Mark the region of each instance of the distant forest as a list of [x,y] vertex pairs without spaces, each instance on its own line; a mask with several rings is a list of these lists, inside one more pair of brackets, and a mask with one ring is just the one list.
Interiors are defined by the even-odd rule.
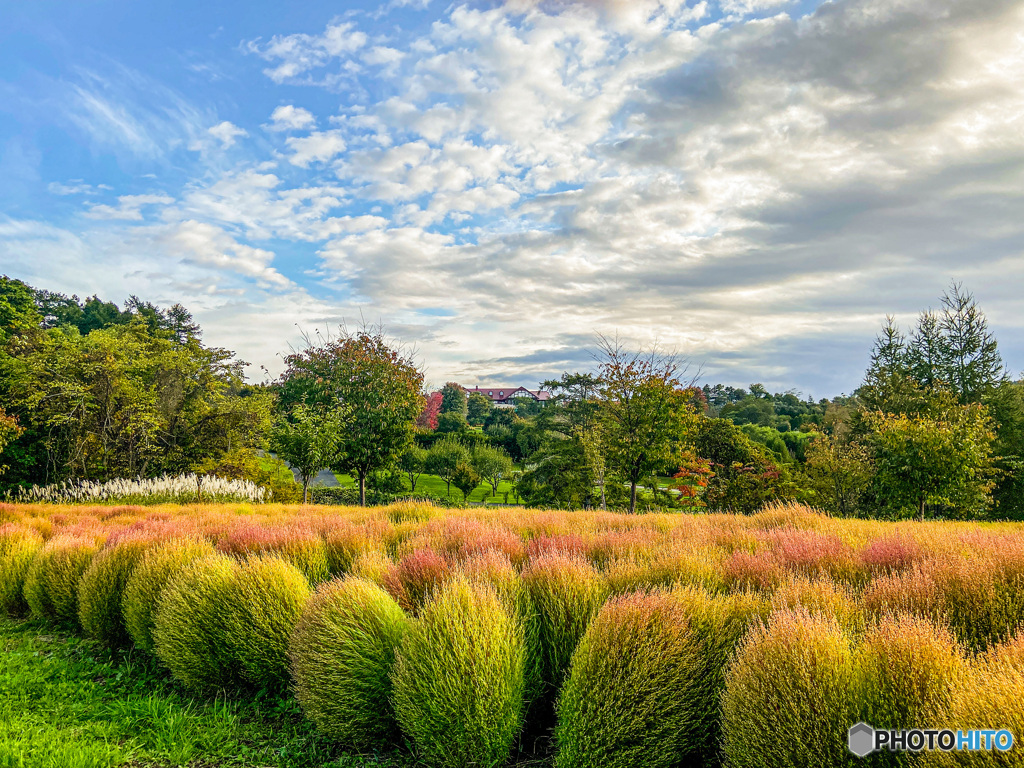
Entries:
[[[769,393],[764,386],[691,385],[674,358],[600,338],[596,368],[541,383],[554,394],[546,405],[524,400],[512,409],[495,408],[487,399],[449,383],[439,392],[423,392],[423,378],[405,352],[380,329],[365,329],[289,354],[285,373],[275,382],[249,383],[232,351],[204,345],[200,326],[180,303],[164,309],[133,296],[122,306],[94,296],[85,300],[33,287],[7,276],[0,278],[0,493],[64,482],[152,477],[190,472],[253,480],[280,501],[301,501],[315,472],[327,468],[358,480],[358,502],[378,502],[415,494],[419,475],[435,477],[468,500],[472,490],[488,484],[527,505],[564,508],[753,512],[769,501],[796,499],[842,516],[1024,519],[1024,382],[1010,378],[982,311],[968,291],[954,283],[942,298],[939,310],[922,312],[914,328],[900,329],[889,318],[879,332],[862,385],[851,395],[813,401],[793,392]],[[298,486],[266,466],[265,455],[285,456],[302,477]]]

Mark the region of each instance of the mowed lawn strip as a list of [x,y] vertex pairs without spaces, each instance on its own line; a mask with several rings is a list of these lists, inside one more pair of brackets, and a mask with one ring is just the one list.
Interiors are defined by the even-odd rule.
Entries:
[[252,700],[194,698],[179,691],[155,662],[139,652],[114,654],[86,641],[34,622],[19,622],[0,616],[0,768],[80,768],[194,766],[236,766],[240,768],[400,768],[408,764],[397,755],[361,756],[343,754],[312,731],[292,698]]

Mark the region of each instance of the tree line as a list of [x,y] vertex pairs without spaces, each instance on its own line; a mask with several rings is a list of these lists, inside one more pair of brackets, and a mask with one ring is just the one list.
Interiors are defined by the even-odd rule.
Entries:
[[[949,287],[938,311],[924,311],[906,335],[890,317],[877,338],[863,384],[852,395],[812,401],[792,392],[770,394],[764,387],[697,386],[684,361],[654,349],[634,350],[614,338],[599,337],[592,370],[571,372],[541,385],[553,395],[545,404],[526,399],[504,408],[453,383],[429,393],[411,352],[376,326],[340,331],[336,337],[311,339],[285,358],[285,371],[275,382],[248,384],[232,352],[204,345],[200,327],[180,304],[166,310],[132,297],[123,308],[95,297],[79,300],[1,277],[0,299],[0,488],[73,480],[103,480],[189,471],[252,479],[284,501],[307,500],[310,482],[322,468],[354,477],[360,503],[415,493],[423,474],[435,476],[466,498],[483,484],[495,499],[501,486],[527,505],[566,508],[754,511],[769,501],[795,499],[847,516],[1024,518],[1024,383],[1010,379],[982,310],[959,284]],[[300,477],[299,489],[267,470],[258,457],[269,452],[286,459]]]

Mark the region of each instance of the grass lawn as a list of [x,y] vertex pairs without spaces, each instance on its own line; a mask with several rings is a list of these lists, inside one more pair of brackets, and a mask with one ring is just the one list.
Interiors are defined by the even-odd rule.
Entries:
[[152,659],[140,653],[111,653],[92,643],[33,622],[22,623],[0,616],[0,768],[103,768],[121,766],[136,768],[165,768],[169,766],[263,768],[401,768],[409,763],[394,755],[360,757],[340,754],[311,730],[293,699],[268,700],[198,699],[182,693]]
[[[515,504],[519,502],[512,485],[503,480],[499,485],[497,495],[493,495],[490,484],[482,484],[469,494],[469,502],[505,504],[504,492],[509,491],[508,503]],[[424,474],[418,478],[415,493],[437,498],[443,498],[448,496],[446,485],[443,479],[437,476]],[[358,488],[357,480],[349,475],[335,474],[342,487],[351,488]],[[462,501],[462,493],[452,485],[450,497]],[[411,487],[407,477],[403,476],[403,486],[407,491],[411,491]]]

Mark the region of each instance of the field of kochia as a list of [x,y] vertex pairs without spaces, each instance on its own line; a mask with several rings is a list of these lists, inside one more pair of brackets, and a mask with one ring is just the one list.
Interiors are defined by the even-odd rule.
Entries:
[[[1024,529],[1012,524],[886,522],[831,519],[799,506],[778,506],[754,515],[640,515],[500,509],[449,510],[412,504],[373,508],[219,505],[140,507],[33,506],[0,504],[0,611],[71,626],[101,644],[152,653],[182,687],[193,693],[292,695],[318,730],[351,752],[403,750],[419,765],[452,768],[497,766],[524,760],[550,762],[557,768],[668,768],[693,765],[773,768],[878,764],[1021,765],[1024,753]],[[1009,728],[1021,743],[1009,752],[882,754],[861,761],[846,750],[846,729],[860,719],[880,728]]]

